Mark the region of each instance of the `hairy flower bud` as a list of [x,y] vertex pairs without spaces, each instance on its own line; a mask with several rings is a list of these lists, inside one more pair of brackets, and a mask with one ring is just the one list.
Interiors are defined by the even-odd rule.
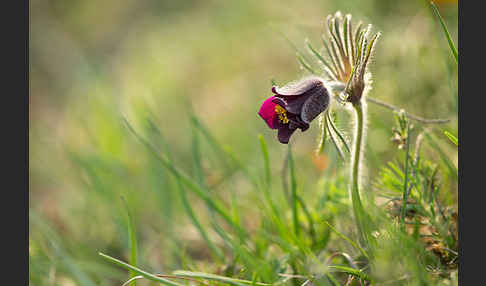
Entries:
[[322,39],[328,55],[321,55],[310,46],[313,53],[323,65],[323,70],[328,76],[329,80],[334,80],[343,83],[345,87],[342,100],[349,103],[358,104],[363,96],[369,88],[371,76],[367,69],[368,64],[373,54],[375,45],[380,33],[370,36],[371,32],[371,25],[365,26],[360,22],[353,32],[353,27],[350,14],[343,16],[339,11],[333,15],[329,15],[327,19],[327,26],[328,36]]

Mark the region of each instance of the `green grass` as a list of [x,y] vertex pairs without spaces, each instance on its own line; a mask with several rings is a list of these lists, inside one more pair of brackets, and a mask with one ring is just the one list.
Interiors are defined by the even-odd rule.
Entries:
[[456,63],[458,63],[458,54],[457,49],[456,49],[450,34],[445,23],[436,6],[433,1],[430,1],[430,5],[433,11],[439,20],[441,27],[448,42],[449,47],[452,54],[454,58]]
[[[381,285],[457,285],[458,258],[457,215],[457,65],[449,58],[458,54],[453,43],[457,37],[457,4],[430,4],[419,1],[311,1],[307,3],[268,1],[150,2],[98,3],[92,0],[75,3],[32,3],[30,147],[29,285],[239,285]],[[271,84],[280,85],[310,74],[335,74],[339,68],[332,59],[341,53],[340,47],[321,43],[325,16],[338,10],[353,14],[353,26],[344,21],[345,36],[335,35],[336,42],[348,43],[359,22],[373,23],[373,31],[382,32],[369,66],[374,78],[368,101],[359,190],[365,211],[362,220],[372,226],[367,234],[372,243],[363,243],[355,221],[349,190],[353,130],[352,115],[336,101],[323,116],[320,127],[316,119],[307,132],[296,131],[288,147],[278,143],[275,130],[269,130],[257,114],[260,104],[271,95]],[[395,120],[393,111],[403,107],[408,117],[405,127]],[[392,138],[399,133],[404,145],[399,149]]]
[[[127,203],[125,199],[122,196],[122,200],[126,208],[128,219],[128,224],[127,222],[129,234],[130,248],[130,262],[131,264],[136,266],[137,264],[138,251],[137,238],[135,227],[135,223],[131,214]],[[136,277],[135,276],[135,272],[131,270],[130,273],[130,278]],[[135,281],[131,283],[131,286],[136,286],[136,282]]]

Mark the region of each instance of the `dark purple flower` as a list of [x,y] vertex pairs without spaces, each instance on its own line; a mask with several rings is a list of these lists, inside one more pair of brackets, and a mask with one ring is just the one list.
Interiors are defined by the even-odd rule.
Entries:
[[262,105],[258,113],[271,129],[278,129],[278,139],[282,144],[287,144],[291,136],[296,129],[300,128],[302,132],[306,131],[309,127],[309,123],[328,107],[329,103],[329,95],[321,79],[313,77],[306,78],[296,83],[287,85],[280,88],[273,86],[272,91],[275,95],[267,99]]

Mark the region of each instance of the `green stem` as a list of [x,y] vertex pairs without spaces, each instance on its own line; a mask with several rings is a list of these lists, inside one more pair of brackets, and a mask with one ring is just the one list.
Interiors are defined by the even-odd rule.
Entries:
[[292,210],[293,224],[294,228],[294,232],[297,237],[299,236],[299,223],[297,207],[298,207],[298,202],[296,186],[296,182],[294,164],[293,158],[291,150],[291,146],[289,143],[288,154],[289,166],[290,176],[291,196]]
[[357,102],[352,104],[356,114],[356,126],[355,131],[352,161],[351,186],[351,196],[353,209],[355,218],[358,228],[359,236],[362,242],[365,242],[364,223],[364,211],[359,192],[360,163],[362,155],[363,134],[364,124],[363,109],[361,103]]

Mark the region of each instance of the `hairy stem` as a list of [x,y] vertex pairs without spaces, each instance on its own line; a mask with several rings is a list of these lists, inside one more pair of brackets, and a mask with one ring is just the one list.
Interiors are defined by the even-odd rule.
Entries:
[[363,138],[364,126],[364,121],[363,108],[360,101],[353,104],[353,106],[356,116],[353,152],[352,154],[351,175],[351,184],[350,188],[353,210],[359,233],[359,236],[362,242],[366,242],[365,236],[366,238],[364,227],[365,220],[365,216],[363,206],[360,198],[359,189],[360,167],[360,163],[362,155]]
[[[450,119],[440,119],[442,118],[434,119],[429,119],[425,118],[412,114],[408,112],[405,112],[406,116],[411,119],[426,124],[442,124],[447,123],[451,121]],[[394,111],[398,111],[402,109],[387,103],[374,98],[366,97],[367,102],[370,102]]]

